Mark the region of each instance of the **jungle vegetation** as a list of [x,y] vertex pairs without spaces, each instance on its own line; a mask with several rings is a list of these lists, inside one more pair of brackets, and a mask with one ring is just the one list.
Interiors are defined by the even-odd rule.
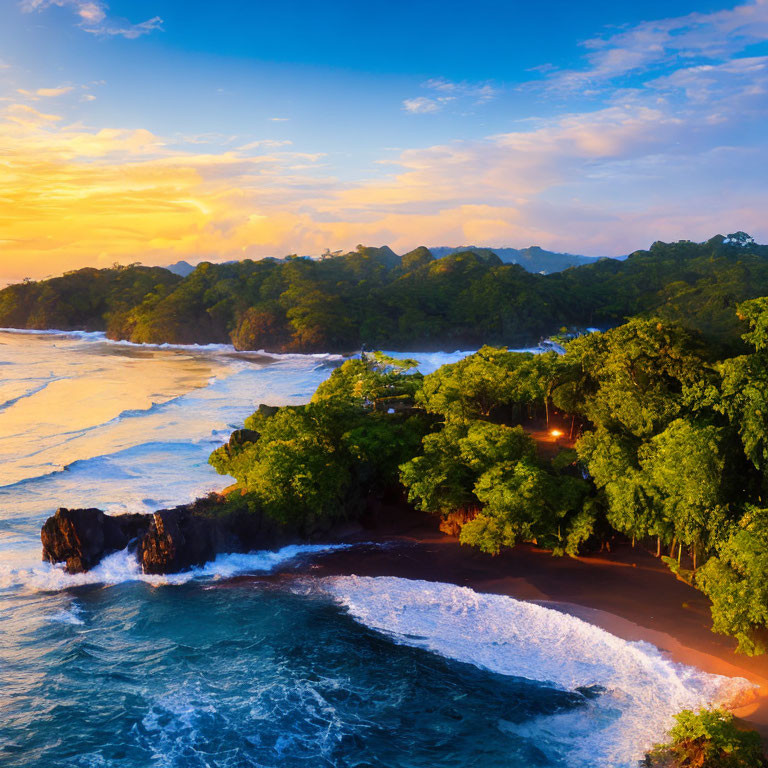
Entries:
[[[736,637],[740,651],[751,654],[765,651],[759,632],[768,625],[768,297],[741,302],[734,314],[748,352],[724,358],[698,333],[662,318],[637,318],[605,332],[588,333],[566,343],[564,355],[523,353],[490,346],[424,377],[415,370],[415,363],[370,354],[345,362],[319,388],[308,405],[258,410],[246,423],[246,431],[212,454],[211,462],[218,471],[235,477],[240,487],[280,520],[307,520],[310,528],[322,519],[341,519],[358,516],[370,497],[400,497],[414,507],[456,527],[462,543],[493,554],[524,541],[549,549],[556,555],[570,555],[607,545],[618,537],[641,543],[665,561],[674,573],[703,591],[711,599],[714,630]],[[554,454],[541,450],[531,435],[532,417],[573,433],[574,441]]]
[[644,763],[647,768],[670,768],[675,765],[684,768],[765,768],[768,764],[759,734],[754,731],[743,730],[737,726],[731,713],[721,710],[709,710],[703,709],[696,713],[690,710],[684,710],[676,716],[676,724],[670,733],[671,743],[658,746],[649,753]]
[[282,352],[350,352],[361,349],[435,349],[476,348],[483,345],[527,346],[565,326],[609,328],[639,315],[675,321],[699,333],[722,354],[744,351],[734,310],[738,302],[768,294],[768,248],[741,232],[703,242],[657,243],[622,260],[606,259],[547,275],[533,274],[517,264],[506,264],[491,250],[477,249],[451,253],[438,259],[423,246],[400,257],[387,248],[358,247],[355,251],[318,260],[291,257],[219,264],[203,262],[184,278],[167,270],[133,265],[100,270],[84,269],[45,281],[26,281],[0,290],[0,327],[105,331],[110,338],[149,343],[233,343],[237,349]]

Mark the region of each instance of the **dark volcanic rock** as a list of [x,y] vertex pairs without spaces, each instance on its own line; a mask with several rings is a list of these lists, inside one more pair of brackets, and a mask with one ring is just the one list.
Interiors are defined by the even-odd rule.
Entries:
[[240,448],[248,444],[258,441],[260,436],[258,432],[250,429],[242,428],[233,431],[228,442],[228,445]]
[[201,565],[223,552],[244,552],[278,547],[303,540],[298,531],[279,524],[246,502],[223,504],[222,499],[214,494],[191,504],[147,514],[110,516],[97,509],[60,509],[45,522],[41,531],[43,559],[55,563],[65,563],[67,572],[76,573],[90,570],[105,556],[125,548],[135,541],[137,558],[144,572],[154,574],[173,573]]
[[243,552],[274,548],[299,541],[300,537],[294,532],[275,522],[258,510],[241,509],[218,515],[212,513],[205,500],[200,500],[194,504],[154,513],[149,529],[139,544],[138,558],[145,573],[161,574],[177,572],[201,565],[215,558],[217,554],[228,552]]
[[140,542],[137,555],[145,573],[157,574],[178,572],[213,559],[217,553],[218,525],[216,519],[197,515],[184,508],[169,510],[161,510],[153,513],[150,528]]
[[[227,456],[231,459],[238,455],[245,447],[258,441],[260,436],[259,433],[250,429],[244,428],[233,431],[228,441],[218,450],[225,452]],[[264,409],[269,407],[260,404],[259,409],[260,413]],[[269,417],[273,414],[266,413]]]
[[91,569],[105,556],[125,548],[133,540],[145,533],[149,525],[148,515],[136,514],[110,516],[97,509],[71,509],[61,508],[43,524],[41,538],[43,549],[43,559],[53,563],[64,562],[67,572],[74,573],[84,572]]

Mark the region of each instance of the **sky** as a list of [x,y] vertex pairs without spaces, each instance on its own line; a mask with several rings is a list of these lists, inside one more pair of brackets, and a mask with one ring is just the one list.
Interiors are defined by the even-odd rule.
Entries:
[[736,4],[706,0],[558,2],[412,2],[207,0],[0,0],[0,278],[40,278],[83,266],[254,258],[387,244],[400,253],[420,245],[540,246],[554,250],[601,256],[619,256],[661,240],[700,239],[741,230],[768,242],[768,0]]

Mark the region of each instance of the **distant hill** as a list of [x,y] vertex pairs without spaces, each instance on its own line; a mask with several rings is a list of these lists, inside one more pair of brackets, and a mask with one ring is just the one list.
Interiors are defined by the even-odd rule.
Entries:
[[[506,247],[498,248],[470,246],[426,248],[422,246],[400,257],[387,246],[373,247],[359,245],[354,251],[337,250],[332,252],[328,249],[320,255],[292,255],[280,258],[276,257],[268,257],[280,262],[298,259],[314,261],[327,261],[331,259],[346,259],[356,254],[380,264],[388,269],[399,268],[402,258],[403,266],[407,266],[416,257],[423,259],[425,254],[429,254],[427,259],[441,259],[451,255],[468,252],[476,254],[481,261],[491,263],[498,259],[502,263],[519,265],[530,273],[547,274],[559,272],[569,268],[594,263],[600,258],[548,251],[536,246],[520,249]],[[185,270],[192,268],[185,261],[166,268],[183,276],[190,274]],[[177,266],[185,271],[178,271]],[[225,263],[230,264],[235,262],[230,261]]]
[[493,252],[505,263],[512,264],[518,264],[530,272],[548,274],[561,271],[573,267],[593,263],[599,259],[594,257],[547,251],[537,246],[520,249],[505,247],[492,247],[460,246],[458,247],[436,247],[430,248],[431,253],[438,259],[461,251],[472,251],[479,254]]
[[[740,232],[702,242],[654,243],[648,250],[636,251],[624,259],[592,259],[589,263],[543,275],[532,270],[542,263],[505,264],[491,248],[464,249],[438,258],[424,246],[398,257],[388,246],[358,248],[343,254],[325,253],[319,260],[296,257],[218,263],[202,262],[185,278],[166,269],[133,265],[99,270],[88,267],[45,281],[25,281],[0,290],[0,327],[102,330],[111,338],[143,343],[233,343],[236,348],[280,352],[348,352],[361,349],[471,349],[485,344],[526,345],[565,326],[606,328],[621,324],[630,316],[659,317],[702,333],[714,354],[743,350],[743,324],[735,313],[739,302],[768,294],[768,248]],[[532,257],[540,249],[527,249]]]
[[326,261],[330,259],[353,259],[357,258],[380,265],[387,269],[392,269],[401,265],[401,257],[393,251],[390,247],[385,245],[377,247],[358,245],[354,251],[347,252],[340,250],[332,252],[328,249],[319,257],[298,257],[301,258],[308,258],[315,260]]
[[164,268],[173,273],[182,277],[186,277],[192,273],[196,267],[183,260],[182,260],[167,266]]

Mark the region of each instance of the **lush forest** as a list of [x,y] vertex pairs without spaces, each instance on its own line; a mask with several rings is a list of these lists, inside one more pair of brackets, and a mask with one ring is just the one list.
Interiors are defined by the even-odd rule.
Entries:
[[[606,332],[585,334],[567,343],[565,355],[518,353],[490,346],[424,377],[413,369],[416,363],[367,354],[342,364],[304,406],[259,409],[210,460],[216,469],[237,479],[238,488],[276,519],[302,523],[309,533],[330,521],[361,515],[373,499],[396,499],[435,516],[465,544],[493,553],[526,541],[563,556],[608,546],[619,538],[644,546],[710,598],[715,631],[735,636],[743,653],[764,652],[760,632],[768,623],[768,297],[742,302],[733,313],[749,351],[721,359],[701,335],[662,318],[637,318]],[[553,454],[530,434],[546,421],[574,437]]]
[[9,286],[0,291],[0,326],[13,328],[105,331],[112,317],[128,311],[142,302],[152,293],[172,291],[181,278],[164,269],[132,265],[128,267],[115,267],[108,269],[83,268],[53,279],[37,282],[29,280]]
[[479,248],[437,258],[424,247],[399,257],[388,248],[359,247],[356,251],[319,260],[292,257],[218,264],[204,262],[185,278],[164,269],[133,265],[102,270],[84,269],[42,282],[27,281],[0,290],[0,327],[104,330],[111,338],[150,343],[233,343],[239,349],[304,352],[327,351],[348,352],[364,348],[395,349],[477,348],[483,344],[515,346],[530,344],[565,327],[613,327],[634,316],[657,316],[698,332],[723,355],[744,350],[734,309],[739,302],[768,294],[768,246],[758,245],[744,232],[727,236],[717,236],[706,242],[657,243],[622,260],[605,259],[549,275],[532,274],[516,264],[506,264],[493,252]]

